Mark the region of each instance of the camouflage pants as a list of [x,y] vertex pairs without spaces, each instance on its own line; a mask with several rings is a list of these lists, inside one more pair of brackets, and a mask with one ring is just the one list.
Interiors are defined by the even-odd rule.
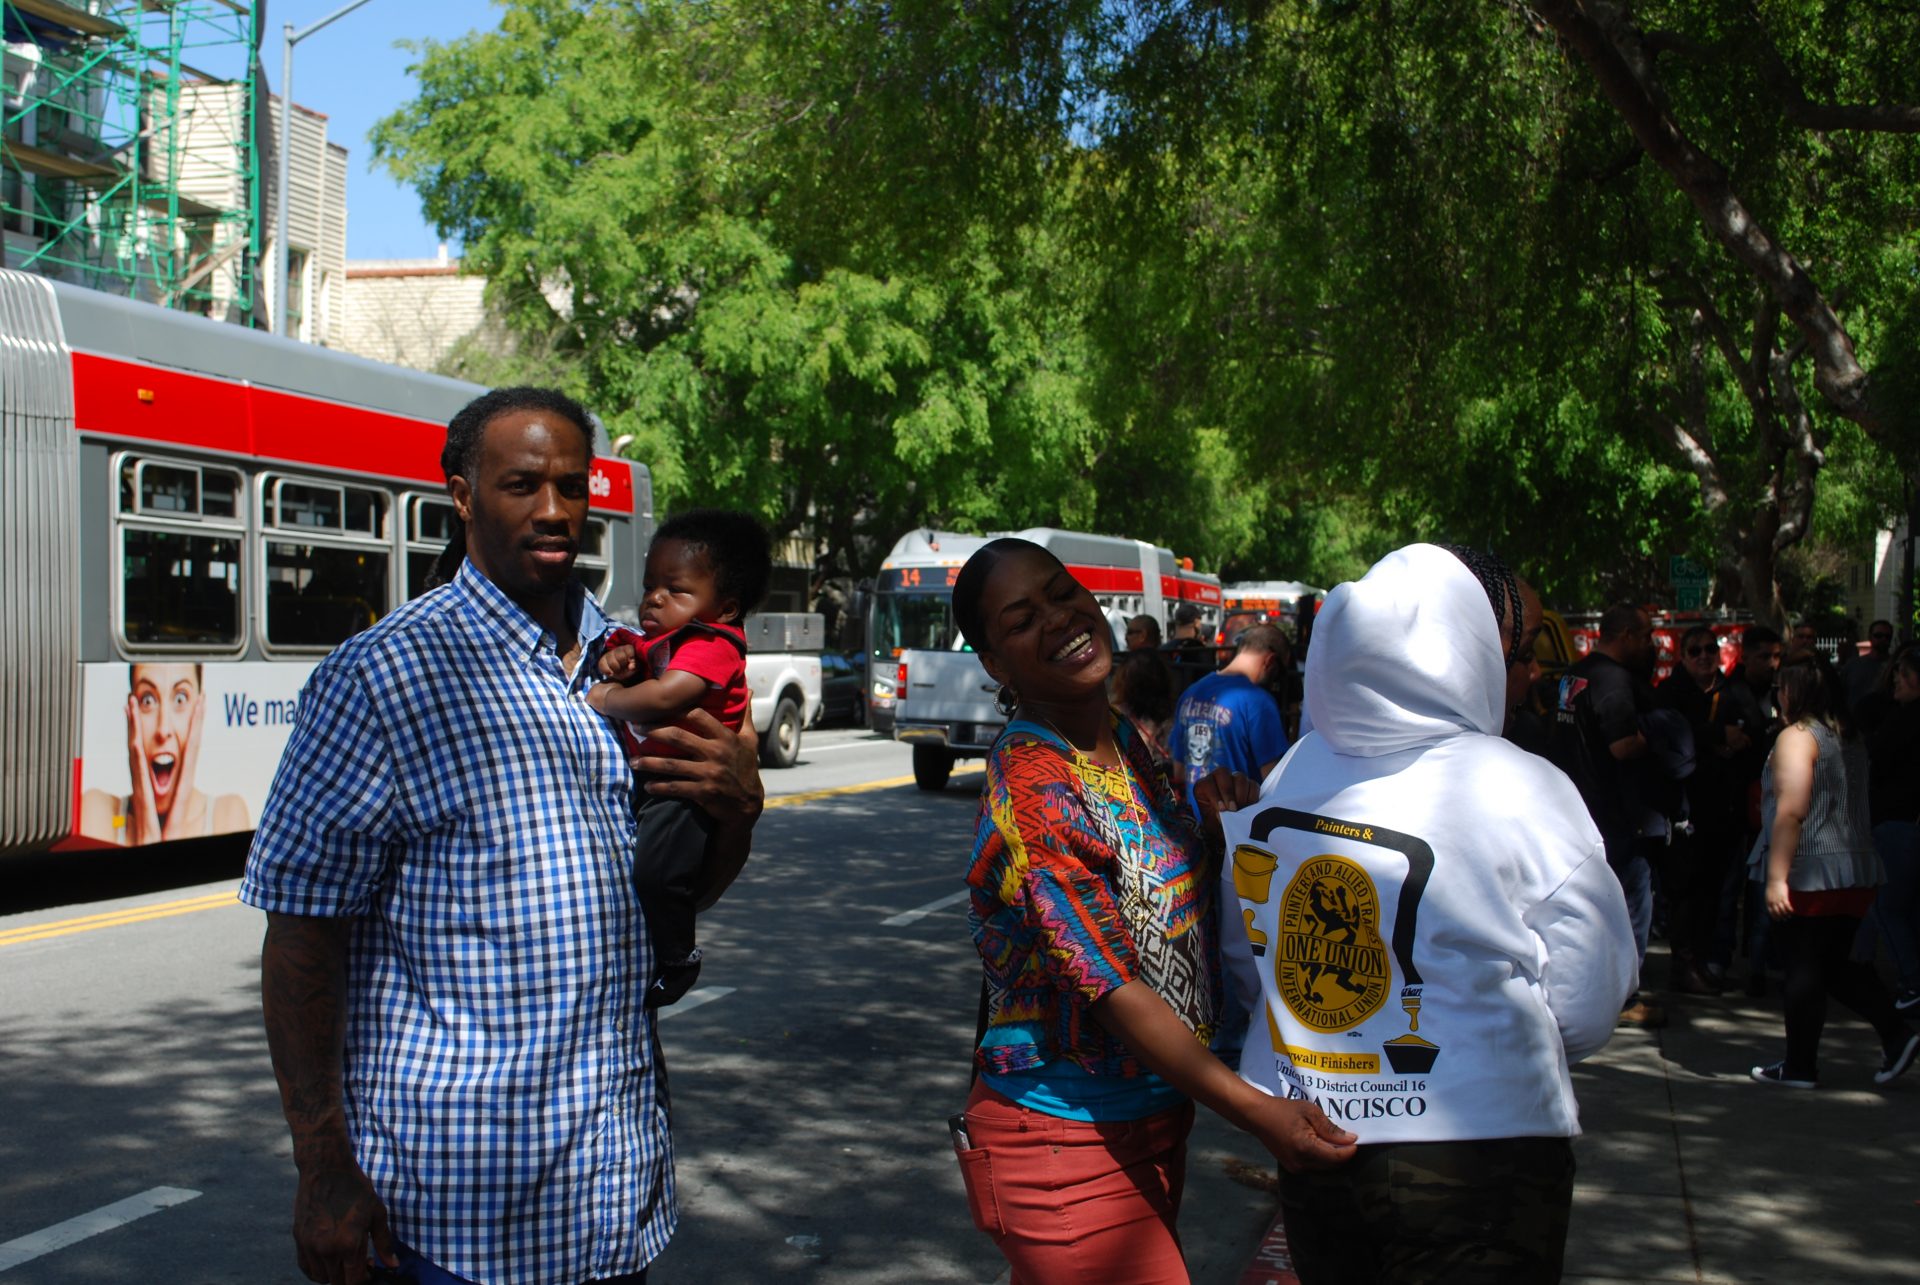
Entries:
[[1568,1138],[1518,1138],[1480,1141],[1362,1145],[1350,1163],[1331,1172],[1282,1176],[1282,1199],[1286,1233],[1295,1269],[1304,1285],[1397,1285],[1402,1282],[1504,1285],[1560,1281],[1573,1186],[1574,1162]]

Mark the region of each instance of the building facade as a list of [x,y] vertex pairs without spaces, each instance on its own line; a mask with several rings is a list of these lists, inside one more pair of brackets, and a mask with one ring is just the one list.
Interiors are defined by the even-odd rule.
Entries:
[[504,343],[504,335],[488,315],[483,277],[465,275],[443,245],[437,259],[355,260],[345,265],[343,348],[371,359],[432,371],[443,371],[444,364],[463,340],[480,337]]

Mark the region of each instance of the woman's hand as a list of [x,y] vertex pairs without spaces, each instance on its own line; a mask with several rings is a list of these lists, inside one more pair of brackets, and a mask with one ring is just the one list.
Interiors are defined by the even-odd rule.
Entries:
[[1313,1102],[1274,1097],[1250,1112],[1247,1127],[1289,1172],[1296,1173],[1333,1168],[1344,1163],[1354,1155],[1357,1136],[1334,1125],[1319,1106]]
[[127,830],[125,842],[128,846],[139,846],[158,841],[161,837],[161,825],[153,792],[151,770],[146,752],[138,705],[138,698],[130,693],[127,702],[128,741],[130,791],[125,822]]
[[1777,921],[1789,918],[1793,914],[1789,887],[1786,879],[1770,879],[1766,881],[1764,893],[1766,909],[1771,918]]
[[[164,829],[164,837],[169,840],[186,837],[198,832],[203,818],[189,816],[196,786],[196,773],[204,722],[205,701],[204,692],[196,692],[189,718],[188,733],[177,764],[172,801]],[[212,802],[210,798],[204,806],[211,808]]]
[[1216,853],[1224,851],[1224,840],[1221,813],[1236,811],[1258,802],[1260,788],[1259,783],[1242,774],[1220,766],[1194,783],[1195,801],[1199,809],[1203,833],[1211,849]]

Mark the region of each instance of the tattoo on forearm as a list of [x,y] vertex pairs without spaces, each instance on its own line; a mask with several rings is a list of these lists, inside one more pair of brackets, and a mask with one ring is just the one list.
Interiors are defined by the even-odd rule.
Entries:
[[301,1167],[337,1154],[347,1143],[342,1097],[342,1061],[345,1027],[345,985],[349,921],[270,914],[262,960],[262,1003],[268,1043],[286,1117],[293,1139],[296,1165]]

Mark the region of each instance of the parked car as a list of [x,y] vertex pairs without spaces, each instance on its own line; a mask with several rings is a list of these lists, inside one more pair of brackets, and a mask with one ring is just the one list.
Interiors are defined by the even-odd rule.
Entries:
[[763,766],[789,768],[799,759],[802,729],[818,719],[821,705],[823,617],[816,613],[761,613],[747,618],[743,625],[748,643],[746,677],[751,695],[754,726],[760,737],[760,755]]
[[861,727],[866,721],[867,701],[865,655],[824,652],[820,656],[822,674],[821,689],[822,698],[820,720],[822,724],[848,724]]

